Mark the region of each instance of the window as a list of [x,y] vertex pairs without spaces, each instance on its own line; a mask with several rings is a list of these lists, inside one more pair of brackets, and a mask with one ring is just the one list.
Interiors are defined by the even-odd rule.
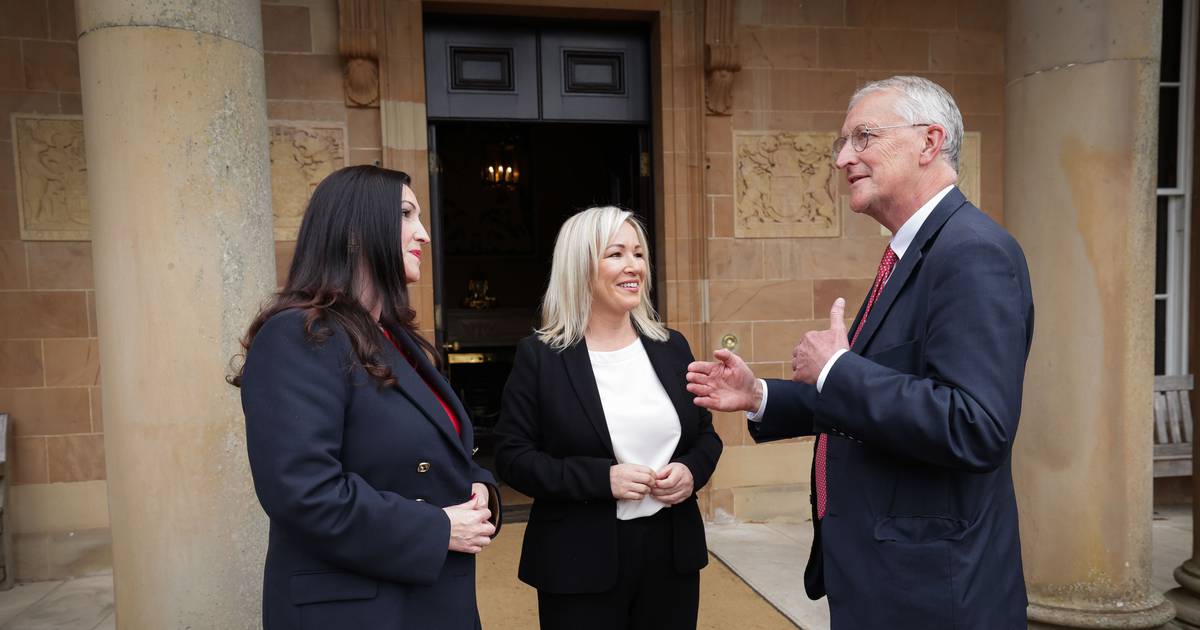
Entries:
[[1197,0],[1165,0],[1163,4],[1163,22],[1160,94],[1154,311],[1155,331],[1155,375],[1179,375],[1187,372],[1188,275],[1192,190],[1193,118],[1195,83]]

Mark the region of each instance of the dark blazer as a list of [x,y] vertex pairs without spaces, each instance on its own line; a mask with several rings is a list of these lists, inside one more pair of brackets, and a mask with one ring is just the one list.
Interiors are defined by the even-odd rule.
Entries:
[[756,442],[827,432],[827,515],[822,522],[813,517],[816,538],[805,575],[806,591],[814,599],[828,593],[833,629],[963,629],[1026,628],[1026,602],[1010,456],[1020,413],[1024,369],[1033,333],[1034,315],[1027,265],[1018,243],[954,189],[937,205],[894,270],[850,352],[841,356],[828,374],[820,395],[812,385],[770,380],[763,422],[748,424]]
[[[501,416],[495,430],[499,437],[496,453],[497,472],[500,478],[517,490],[534,498],[520,559],[519,579],[541,591],[560,594],[599,593],[615,587],[618,571],[616,500],[612,496],[608,469],[617,463],[585,341],[557,353],[532,335],[519,343],[512,371],[504,391]],[[665,343],[641,337],[651,364],[679,416],[682,434],[671,461],[684,463],[692,473],[696,491],[708,482],[723,447],[713,427],[710,413],[692,404],[692,397],[686,390],[686,368],[694,358],[684,337],[673,330]],[[695,572],[707,564],[708,558],[701,515],[694,495],[669,508],[674,528],[674,565],[678,572]]]
[[[468,500],[473,482],[495,483],[490,474],[472,461],[473,426],[455,395],[408,334],[397,330],[393,335],[416,364],[416,369],[379,333],[385,359],[399,382],[397,387],[380,388],[357,362],[344,329],[333,323],[326,327],[332,334],[319,344],[305,338],[303,313],[289,309],[270,318],[257,333],[247,354],[242,386],[249,459],[256,492],[270,522],[263,595],[263,625],[266,630],[306,628],[474,629],[479,626],[475,595],[475,556],[448,551],[450,522],[441,508]],[[434,386],[462,424],[461,440],[422,376]]]

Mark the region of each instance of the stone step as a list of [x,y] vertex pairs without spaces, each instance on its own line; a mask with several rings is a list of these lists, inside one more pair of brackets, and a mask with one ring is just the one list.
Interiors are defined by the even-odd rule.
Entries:
[[811,513],[809,497],[809,483],[760,486],[746,486],[713,490],[711,497],[714,523],[745,522],[754,522],[801,523],[811,520]]

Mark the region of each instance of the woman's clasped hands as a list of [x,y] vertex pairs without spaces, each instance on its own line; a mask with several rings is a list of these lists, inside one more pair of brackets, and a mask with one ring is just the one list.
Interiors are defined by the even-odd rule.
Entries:
[[619,500],[639,500],[649,495],[668,505],[674,505],[691,496],[694,489],[694,481],[691,471],[683,463],[673,462],[657,471],[647,466],[630,463],[617,464],[610,468],[610,485],[613,497]]
[[476,482],[472,487],[473,493],[469,500],[460,504],[443,508],[450,520],[451,528],[449,543],[449,550],[465,553],[477,554],[490,543],[496,527],[490,522],[491,512],[488,508],[489,496],[487,486]]

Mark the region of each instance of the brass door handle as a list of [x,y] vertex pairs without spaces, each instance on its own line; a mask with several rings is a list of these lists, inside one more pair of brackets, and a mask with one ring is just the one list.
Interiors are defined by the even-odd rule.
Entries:
[[455,352],[460,351],[461,345],[457,340],[452,342],[447,342],[442,344],[443,350],[451,352]]

